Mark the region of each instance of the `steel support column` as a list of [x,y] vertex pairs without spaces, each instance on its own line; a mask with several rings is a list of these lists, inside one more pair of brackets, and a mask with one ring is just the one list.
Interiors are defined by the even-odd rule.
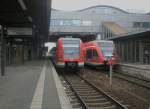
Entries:
[[14,56],[13,51],[13,42],[11,38],[10,41],[10,55],[11,53],[10,58],[10,64],[13,64],[13,60]]
[[25,42],[24,44],[24,39],[23,37],[22,48],[22,64],[24,64],[24,46]]
[[140,63],[143,64],[144,64],[143,49],[143,45],[141,40],[139,43],[139,51]]
[[5,74],[5,38],[4,31],[4,27],[0,26],[1,34],[1,75],[4,76]]
[[35,28],[37,27],[33,27],[32,29],[33,37],[33,41],[32,54],[32,58],[34,59],[38,59],[39,55],[39,49],[38,51],[39,47],[39,31]]

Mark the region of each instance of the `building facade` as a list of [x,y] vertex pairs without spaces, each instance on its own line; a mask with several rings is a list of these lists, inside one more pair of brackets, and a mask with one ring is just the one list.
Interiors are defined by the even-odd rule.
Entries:
[[[96,6],[87,8],[82,10],[67,12],[69,11],[62,11],[53,9],[51,13],[50,32],[50,34],[63,33],[71,33],[90,34],[101,34],[102,38],[103,39],[107,39],[112,37],[118,35],[118,33],[124,34],[127,33],[131,33],[136,31],[143,30],[150,28],[150,16],[148,13],[146,14],[130,13],[123,10],[115,7],[109,6],[99,5],[101,6]],[[113,28],[118,28],[117,26],[121,27],[123,32],[119,32],[121,31],[117,29],[116,30]],[[107,23],[108,22],[114,23],[112,25],[110,24],[106,26],[105,24]],[[116,33],[117,30],[117,35]]]
[[150,40],[148,36],[149,36],[150,26],[150,14],[148,13],[143,14],[139,13],[130,13],[115,7],[107,6],[102,6],[96,6],[88,8],[82,10],[67,12],[68,11],[53,10],[55,9],[52,10],[50,26],[50,33],[51,35],[56,34],[61,34],[61,33],[65,34],[70,33],[75,34],[94,34],[98,36],[97,40],[98,39],[102,39],[106,40],[109,39],[114,40],[115,43],[118,56],[119,62],[123,63],[146,64],[150,64]]

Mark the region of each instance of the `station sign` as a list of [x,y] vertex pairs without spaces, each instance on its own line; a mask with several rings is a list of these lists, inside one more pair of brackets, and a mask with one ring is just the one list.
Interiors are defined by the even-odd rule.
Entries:
[[22,35],[25,36],[23,35],[27,36],[31,36],[32,34],[32,28],[9,28],[7,29],[8,35],[12,36],[10,35]]

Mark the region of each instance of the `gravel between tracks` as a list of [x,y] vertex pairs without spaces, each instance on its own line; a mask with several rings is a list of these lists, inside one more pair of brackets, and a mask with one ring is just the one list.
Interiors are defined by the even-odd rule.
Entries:
[[114,78],[113,80],[113,84],[111,87],[109,84],[109,77],[105,74],[100,71],[97,71],[86,69],[82,70],[79,73],[82,77],[88,80],[96,85],[100,88],[108,92],[111,96],[116,97],[117,97],[116,99],[120,101],[123,101],[123,105],[124,104],[128,105],[128,108],[131,109],[149,109],[150,105],[150,90],[144,89],[137,86],[129,83],[125,81],[118,79]]

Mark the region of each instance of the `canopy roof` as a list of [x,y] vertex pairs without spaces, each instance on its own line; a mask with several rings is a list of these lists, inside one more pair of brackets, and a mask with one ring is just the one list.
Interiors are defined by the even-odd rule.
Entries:
[[48,23],[50,18],[51,0],[1,0],[0,3],[0,24],[7,27],[33,27],[33,24],[35,28],[36,27],[40,34],[44,36],[47,36],[48,34],[49,23]]

